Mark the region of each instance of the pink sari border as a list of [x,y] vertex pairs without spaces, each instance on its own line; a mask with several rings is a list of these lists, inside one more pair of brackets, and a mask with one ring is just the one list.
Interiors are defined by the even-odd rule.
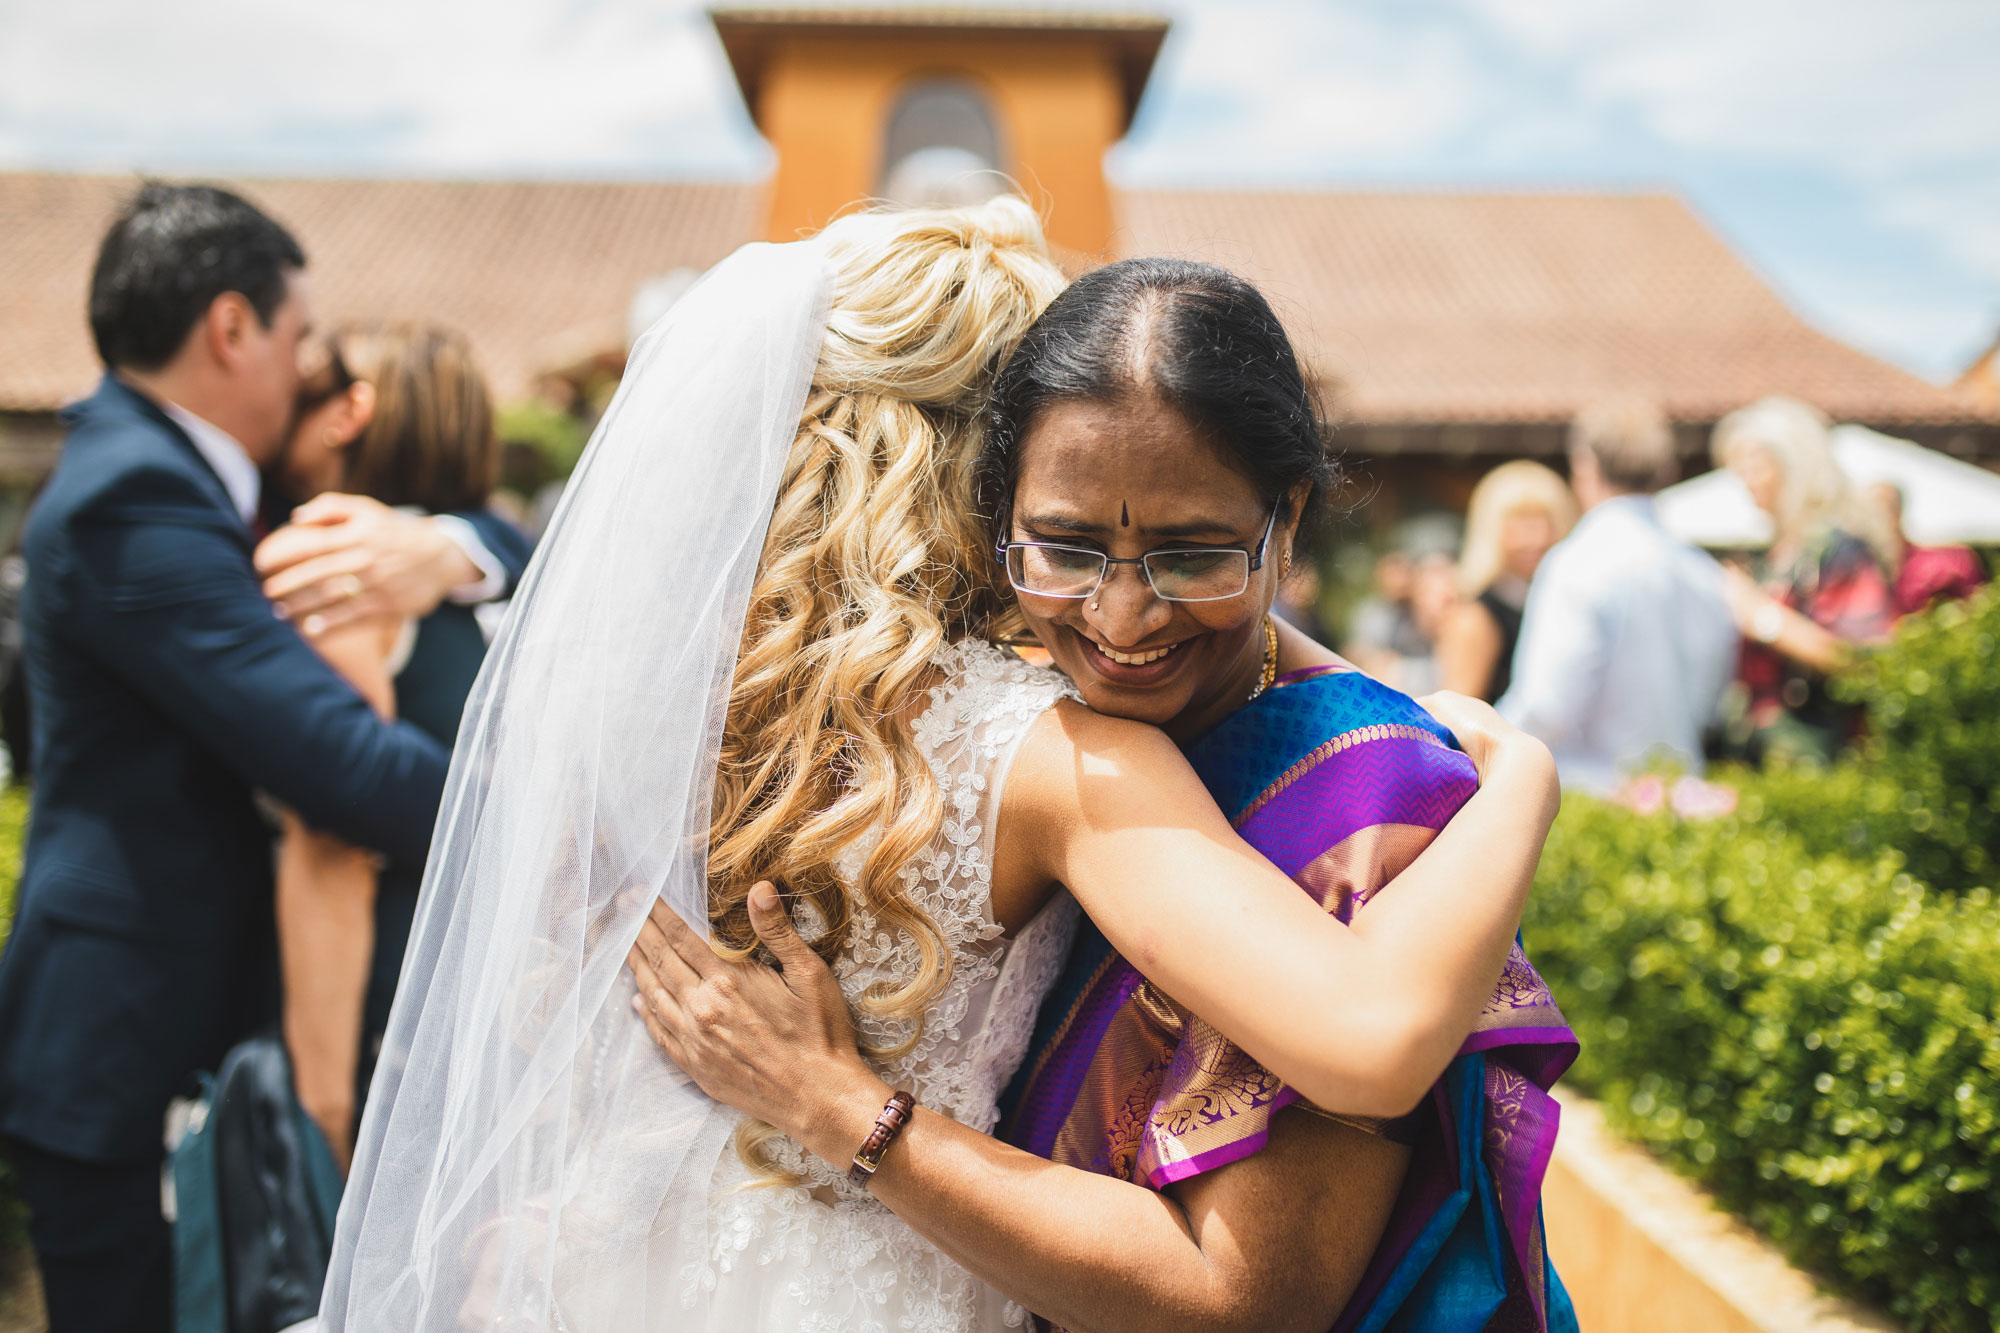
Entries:
[[[1255,1130],[1227,1144],[1193,1156],[1164,1163],[1144,1174],[1143,1183],[1156,1190],[1249,1157],[1262,1150],[1268,1141],[1268,1130]],[[1279,1110],[1300,1100],[1300,1094],[1287,1085],[1268,1104],[1268,1112],[1273,1115]]]

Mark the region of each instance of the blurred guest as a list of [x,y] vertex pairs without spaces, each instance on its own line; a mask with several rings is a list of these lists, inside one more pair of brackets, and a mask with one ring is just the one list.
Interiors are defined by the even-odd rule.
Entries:
[[[107,373],[92,396],[68,412],[65,449],[27,527],[22,629],[38,768],[15,927],[0,965],[0,1132],[8,1139],[41,1268],[51,1331],[165,1329],[171,1319],[171,1242],[161,1209],[163,1134],[169,1101],[240,1040],[276,1017],[271,838],[252,798],[262,788],[321,828],[409,859],[422,858],[435,818],[449,754],[437,740],[408,725],[386,723],[273,612],[251,562],[264,468],[277,458],[297,405],[299,344],[312,322],[303,254],[292,236],[242,198],[211,187],[147,184],[111,224],[92,272],[88,320]],[[454,580],[467,559],[427,521],[383,511],[348,548],[358,567],[416,569],[408,584]],[[413,550],[446,552],[443,560],[405,558]]]
[[1408,693],[1425,693],[1435,688],[1434,636],[1456,601],[1454,566],[1448,553],[1420,543],[1418,554],[1400,547],[1380,555],[1374,568],[1375,594],[1355,608],[1341,653],[1367,673]]
[[1733,738],[1753,760],[1775,752],[1826,758],[1851,735],[1855,714],[1832,701],[1825,689],[1826,677],[1846,662],[1853,646],[1881,641],[1892,628],[1896,607],[1883,555],[1890,546],[1886,525],[1862,498],[1832,456],[1827,419],[1814,408],[1793,398],[1769,397],[1727,415],[1716,426],[1712,440],[1713,459],[1740,478],[1754,503],[1773,519],[1774,539],[1766,552],[1752,561],[1750,570],[1727,569],[1725,587],[1736,623],[1745,640],[1739,675],[1747,690],[1746,711]]
[[1439,687],[1493,702],[1506,693],[1531,579],[1546,553],[1569,532],[1576,520],[1576,502],[1566,482],[1540,463],[1522,460],[1502,464],[1483,477],[1472,493],[1457,583],[1463,596],[1444,619],[1436,640]]
[[1392,667],[1396,658],[1428,649],[1416,629],[1409,603],[1414,576],[1414,563],[1407,553],[1397,548],[1379,555],[1373,569],[1374,592],[1355,607],[1349,621],[1348,634],[1339,651],[1366,672],[1379,676]]
[[1323,644],[1327,643],[1327,633],[1319,612],[1322,585],[1318,564],[1311,558],[1301,559],[1281,583],[1273,607],[1273,612],[1314,641]]
[[1510,688],[1498,704],[1503,715],[1549,744],[1565,784],[1606,795],[1616,790],[1624,773],[1658,755],[1700,770],[1703,730],[1714,717],[1735,661],[1736,641],[1719,567],[1708,556],[1668,536],[1659,523],[1652,494],[1674,477],[1672,430],[1656,406],[1641,400],[1617,399],[1586,406],[1571,425],[1568,453],[1574,494],[1584,513],[1571,532],[1543,560],[1529,590]]
[[1865,496],[1881,515],[1889,563],[1896,572],[1891,594],[1898,617],[1918,613],[1941,601],[1957,601],[1971,597],[1987,580],[1986,570],[1976,553],[1966,546],[1917,547],[1910,544],[1903,528],[1904,494],[1900,487],[1889,481],[1879,481],[1866,488]]
[[[450,330],[401,323],[342,330],[307,349],[298,416],[276,480],[295,499],[338,490],[424,513],[479,509],[496,484],[498,452],[490,394],[465,339]],[[343,1168],[351,1153],[353,1128],[392,1000],[423,869],[423,857],[392,859],[378,874],[372,853],[305,825],[288,811],[279,858],[277,912],[284,982],[284,1030],[300,1101],[322,1129]],[[446,601],[420,620],[382,614],[347,622],[314,638],[312,646],[386,716],[401,716],[449,748],[487,646],[473,609]],[[509,533],[509,557],[526,559],[526,539]]]
[[20,604],[26,581],[27,569],[24,556],[16,549],[0,559],[0,744],[4,744],[5,774],[0,776],[0,783],[22,783],[32,778],[32,755],[25,674],[22,668],[22,636],[20,620]]
[[1433,551],[1416,560],[1411,579],[1410,614],[1418,651],[1400,655],[1381,678],[1393,687],[1415,696],[1439,689],[1439,666],[1435,647],[1446,623],[1460,605],[1458,569],[1453,557],[1441,551]]

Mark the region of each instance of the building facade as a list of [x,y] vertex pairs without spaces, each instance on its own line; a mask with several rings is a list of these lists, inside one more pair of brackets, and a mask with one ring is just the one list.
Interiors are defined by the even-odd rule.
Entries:
[[[1682,202],[1670,194],[1603,192],[1168,191],[1117,189],[1105,178],[1104,156],[1128,130],[1168,24],[1130,15],[906,8],[880,10],[727,8],[713,14],[721,48],[778,160],[763,184],[628,184],[269,180],[234,183],[296,230],[309,254],[323,323],[388,316],[439,319],[471,335],[503,401],[559,392],[571,367],[618,367],[633,323],[695,273],[749,239],[791,239],[870,199],[944,203],[1017,187],[1042,210],[1057,256],[1072,273],[1123,254],[1168,254],[1222,263],[1260,284],[1289,324],[1377,524],[1429,507],[1459,508],[1478,475],[1509,457],[1561,460],[1566,422],[1582,404],[1609,392],[1652,395],[1674,419],[1690,471],[1705,467],[1707,430],[1722,413],[1767,393],[1796,394],[1832,415],[2000,467],[2000,403],[1989,367],[1951,387],[1930,384],[1811,329]],[[48,468],[59,435],[54,410],[89,389],[98,373],[83,316],[90,261],[105,224],[136,178],[0,173],[0,457],[0,488],[18,494]]]

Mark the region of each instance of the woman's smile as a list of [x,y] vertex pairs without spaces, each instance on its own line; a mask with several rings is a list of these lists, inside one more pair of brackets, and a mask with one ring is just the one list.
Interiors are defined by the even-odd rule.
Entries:
[[1087,659],[1100,674],[1113,683],[1135,688],[1156,685],[1178,670],[1189,657],[1175,653],[1191,640],[1183,639],[1160,645],[1127,651],[1121,651],[1084,632],[1065,625],[1065,631],[1081,640]]

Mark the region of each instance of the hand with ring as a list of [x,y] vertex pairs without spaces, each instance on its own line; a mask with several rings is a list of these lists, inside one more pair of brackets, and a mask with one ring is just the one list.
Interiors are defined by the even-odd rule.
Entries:
[[638,989],[632,1002],[656,1044],[709,1096],[779,1128],[822,1157],[844,1166],[863,1139],[891,1090],[859,1055],[846,1001],[829,968],[798,934],[773,885],[759,882],[747,896],[751,925],[780,967],[766,967],[755,959],[724,960],[665,904],[656,901],[627,959]]
[[455,588],[479,581],[481,571],[443,528],[425,516],[407,514],[366,497],[328,493],[298,508],[288,525],[271,534],[258,546],[254,563],[279,614],[293,621],[313,639],[341,625],[372,618],[415,619],[428,615]]

